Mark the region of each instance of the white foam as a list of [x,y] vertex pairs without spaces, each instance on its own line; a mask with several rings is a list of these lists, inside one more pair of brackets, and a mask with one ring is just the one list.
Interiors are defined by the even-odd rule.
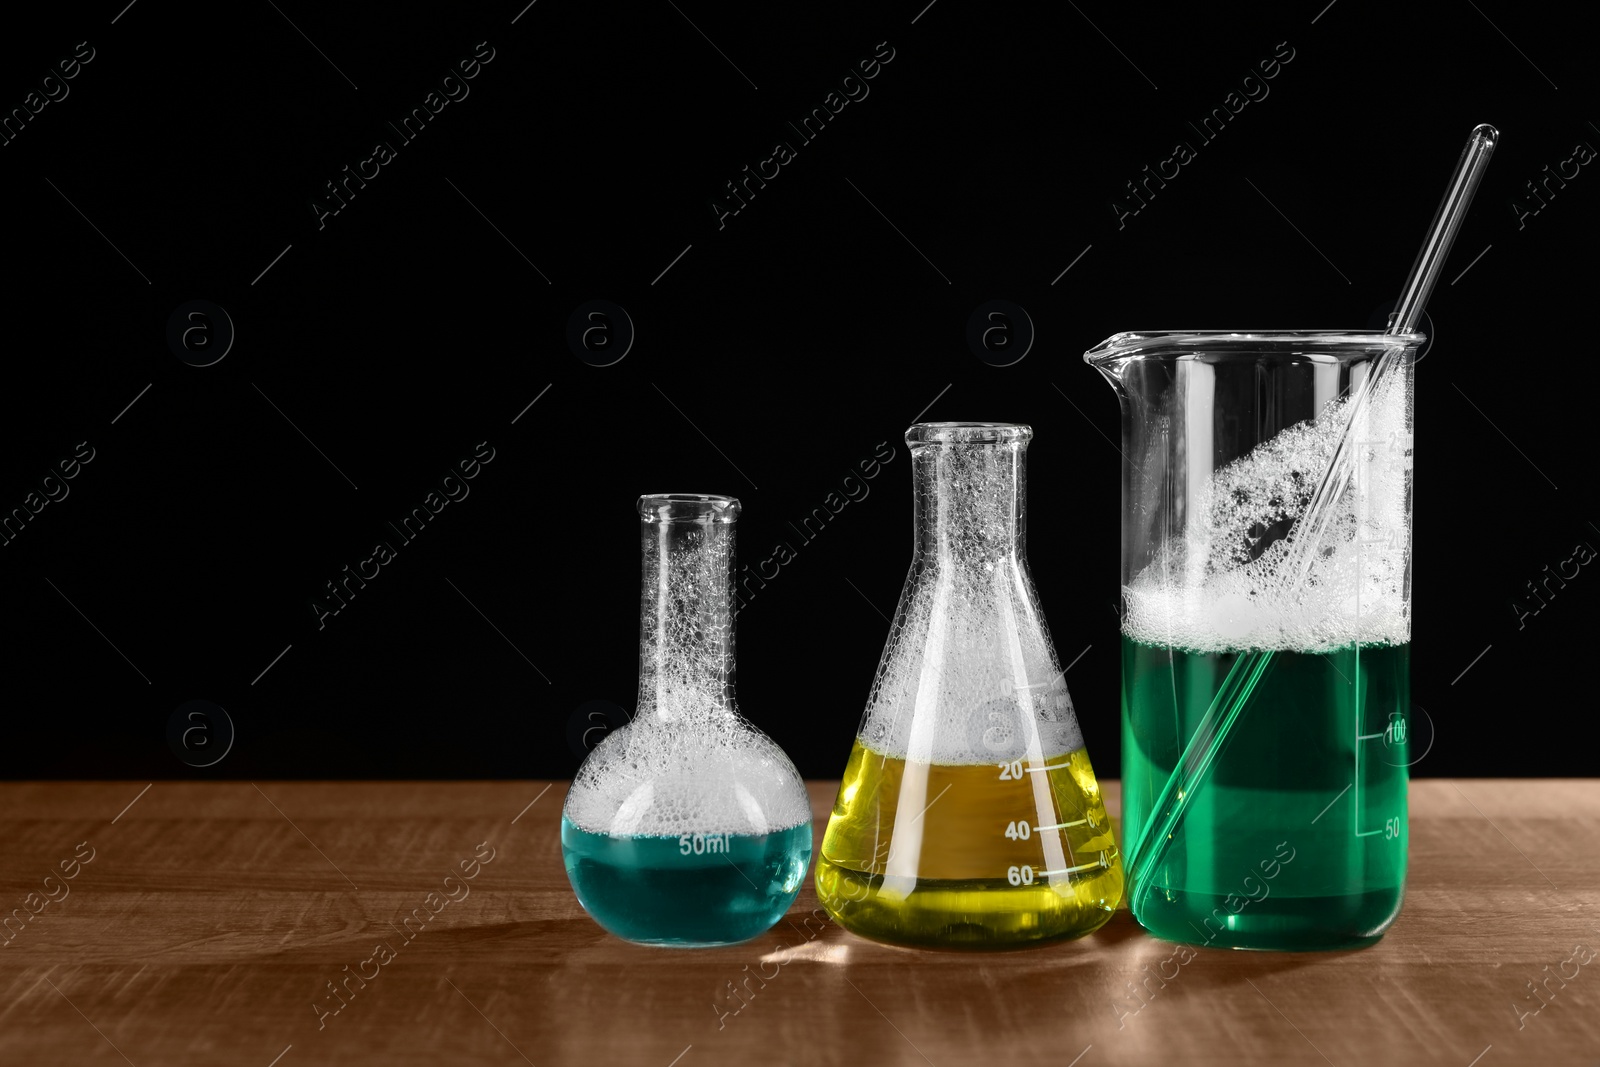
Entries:
[[949,765],[978,765],[1024,758],[1041,763],[1083,747],[1081,731],[1030,580],[1012,560],[1016,481],[1011,450],[1003,447],[943,443],[922,469],[937,480],[935,499],[943,536],[923,548],[926,554],[913,565],[923,573],[908,587],[882,660],[859,733],[862,744],[882,756]]
[[686,833],[762,835],[798,826],[811,820],[810,802],[794,765],[777,744],[736,717],[722,713],[685,729],[683,724],[640,718],[610,734],[596,747],[578,773],[567,796],[564,813],[578,827],[591,833],[619,836],[678,836]]
[[[1314,419],[1289,427],[1217,472],[1191,497],[1185,533],[1162,546],[1154,560],[1125,587],[1124,634],[1145,644],[1207,652],[1253,649],[1323,652],[1352,644],[1398,644],[1410,640],[1408,573],[1410,542],[1409,489],[1411,457],[1409,374],[1399,367],[1379,380],[1350,426],[1351,442],[1332,483],[1343,487],[1322,512],[1324,523],[1300,522],[1336,455],[1352,410],[1349,396],[1333,401]],[[1292,523],[1297,524],[1263,550],[1260,545]]]
[[780,747],[740,717],[723,692],[723,670],[732,616],[727,579],[732,529],[713,529],[682,534],[664,563],[658,588],[645,590],[655,603],[644,614],[641,636],[640,702],[632,722],[605,737],[580,768],[566,797],[564,814],[583,831],[616,836],[679,836],[686,833],[760,835],[798,826],[811,820],[810,801],[796,769]]

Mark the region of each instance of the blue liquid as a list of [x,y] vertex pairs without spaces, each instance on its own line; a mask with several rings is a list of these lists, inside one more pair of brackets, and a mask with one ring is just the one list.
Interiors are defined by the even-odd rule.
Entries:
[[680,946],[728,945],[758,936],[780,920],[795,899],[807,873],[812,850],[812,822],[765,835],[693,834],[676,837],[589,834],[563,816],[561,830],[564,861],[568,877],[581,904],[595,921],[618,938],[641,943]]

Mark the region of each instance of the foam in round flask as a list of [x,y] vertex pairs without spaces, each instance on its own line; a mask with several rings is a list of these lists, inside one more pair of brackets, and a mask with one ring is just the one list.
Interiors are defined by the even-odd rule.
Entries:
[[913,458],[915,554],[822,844],[815,877],[819,901],[842,926],[862,936],[893,943],[982,949],[1021,946],[1087,934],[1106,923],[1122,898],[1123,874],[1119,851],[1029,571],[1025,551],[1025,449],[1033,433],[1028,426],[998,423],[926,423],[914,425],[905,434]]
[[632,721],[607,735],[586,758],[566,796],[561,822],[564,865],[579,902],[602,928],[630,942],[673,946],[707,946],[741,942],[765,932],[788,911],[805,878],[812,852],[812,813],[803,782],[783,750],[739,714],[734,697],[734,531],[741,504],[733,497],[692,494],[659,494],[640,497],[642,576],[639,697]]

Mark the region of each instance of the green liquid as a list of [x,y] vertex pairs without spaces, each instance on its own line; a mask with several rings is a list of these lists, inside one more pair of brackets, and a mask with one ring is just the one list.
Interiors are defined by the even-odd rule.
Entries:
[[765,932],[784,915],[797,896],[809,865],[812,849],[812,822],[763,835],[693,834],[678,836],[612,836],[585,832],[563,816],[561,830],[565,870],[581,904],[602,928],[625,940],[657,945],[698,946],[729,944],[747,940]]
[[[1146,884],[1129,886],[1135,919],[1160,938],[1223,947],[1297,950],[1357,947],[1375,942],[1399,914],[1406,866],[1409,739],[1408,645],[1347,647],[1330,653],[1276,652],[1235,724],[1231,739],[1191,795],[1163,860],[1138,874]],[[1123,712],[1123,842],[1132,852],[1180,755],[1240,652],[1206,654],[1152,647],[1122,638]]]

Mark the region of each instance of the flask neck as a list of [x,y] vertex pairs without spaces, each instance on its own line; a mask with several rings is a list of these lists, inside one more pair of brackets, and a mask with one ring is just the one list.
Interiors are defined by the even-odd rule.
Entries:
[[912,445],[917,552],[923,563],[987,561],[1019,563],[1025,562],[1025,440],[1007,440],[990,443],[926,443]]
[[640,525],[642,570],[640,628],[640,678],[637,714],[668,722],[688,714],[734,714],[734,524],[730,518],[646,519]]

